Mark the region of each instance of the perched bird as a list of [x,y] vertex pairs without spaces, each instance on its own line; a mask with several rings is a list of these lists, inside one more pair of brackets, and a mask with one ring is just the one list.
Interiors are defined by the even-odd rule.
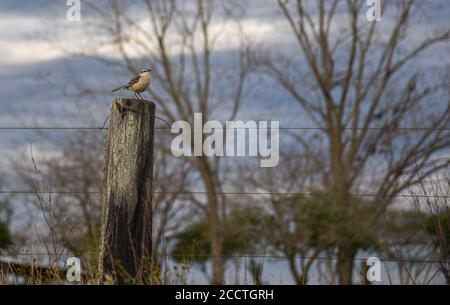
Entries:
[[141,99],[143,99],[140,93],[146,90],[149,86],[151,80],[150,79],[150,75],[151,69],[143,69],[138,76],[137,76],[133,78],[125,85],[119,87],[112,90],[112,92],[115,92],[121,89],[126,89],[133,92],[136,98]]

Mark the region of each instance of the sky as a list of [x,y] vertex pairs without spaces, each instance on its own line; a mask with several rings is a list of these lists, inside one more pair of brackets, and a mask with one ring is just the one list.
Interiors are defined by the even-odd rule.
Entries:
[[[116,95],[107,92],[132,76],[128,72],[118,71],[93,60],[69,57],[60,48],[70,49],[85,48],[92,41],[100,38],[85,34],[90,18],[89,8],[81,2],[81,22],[70,22],[66,20],[67,6],[66,1],[47,0],[25,1],[1,0],[0,6],[0,36],[0,126],[101,126],[107,114],[109,104]],[[273,83],[267,80],[256,79],[251,85],[252,89],[237,117],[244,120],[280,120],[280,126],[312,127],[313,123],[301,110],[288,94]],[[281,13],[270,0],[249,1],[242,22],[246,34],[262,46],[287,54],[298,51],[298,45]],[[421,39],[434,29],[444,28],[448,23],[449,4],[442,0],[427,0],[425,14],[419,15],[411,27],[412,35],[408,35],[412,41]],[[8,161],[5,156],[29,149],[29,138],[33,136],[33,131],[0,131],[0,159],[0,166],[6,166]],[[235,27],[227,26],[215,48],[218,54],[215,61],[220,61],[237,50]],[[422,56],[420,64],[438,69],[450,64],[448,55],[450,48],[448,44]],[[100,93],[80,97],[74,85],[74,81],[91,84],[99,89]],[[130,2],[129,13],[144,26],[149,22],[143,17],[141,10],[132,5],[136,0]],[[111,60],[121,60],[117,50],[105,49],[99,53]],[[36,153],[51,154],[53,148],[36,146]],[[392,19],[386,14],[380,26],[388,29]],[[219,31],[227,20],[219,19],[213,26]],[[345,21],[345,15],[340,15],[335,19]],[[220,111],[213,117],[220,120]],[[171,50],[172,55],[176,55],[177,50]],[[300,82],[309,80],[300,78]],[[58,37],[55,43],[54,34]]]
[[[109,104],[114,97],[110,94],[100,94],[84,97],[77,96],[68,76],[87,82],[96,84],[103,90],[115,87],[119,79],[129,77],[123,74],[112,77],[112,72],[110,68],[91,60],[67,57],[46,35],[59,27],[59,45],[71,47],[88,42],[92,37],[82,36],[85,23],[83,16],[90,16],[82,2],[82,21],[69,23],[66,19],[67,4],[65,0],[38,0],[32,1],[0,0],[0,108],[0,127],[27,126],[100,126],[106,116]],[[290,35],[285,21],[268,0],[256,0],[249,5],[244,23],[244,27],[249,35],[267,46],[289,52],[295,49],[295,39]],[[239,115],[241,119],[279,119],[282,126],[310,126],[310,121],[299,109],[287,94],[272,86],[262,94],[253,94],[246,102]],[[424,33],[431,28],[447,26],[450,13],[450,2],[443,0],[426,0],[429,16],[420,17],[412,27],[416,35],[412,35],[412,39],[423,37]],[[14,131],[0,130],[0,167],[7,168],[9,157],[28,150],[29,144],[33,139],[33,131]],[[424,58],[422,64],[433,66],[449,65],[449,45],[437,49]],[[218,50],[224,53],[236,51],[237,44],[226,38],[217,45]],[[57,153],[43,143],[38,143],[36,150],[38,155]],[[111,50],[104,50],[105,57],[119,59],[118,54]],[[268,275],[275,273],[278,267],[275,263],[268,271]],[[389,23],[389,15],[384,22]],[[234,36],[229,32],[228,37]],[[140,12],[135,12],[138,17]]]

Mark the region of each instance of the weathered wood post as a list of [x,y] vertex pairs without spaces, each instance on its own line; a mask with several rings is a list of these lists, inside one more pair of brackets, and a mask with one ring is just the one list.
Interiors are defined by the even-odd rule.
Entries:
[[99,273],[101,282],[108,276],[116,283],[144,283],[144,278],[148,278],[151,272],[152,234],[152,182],[154,131],[155,105],[151,102],[132,99],[115,99],[110,106],[109,128],[105,138],[105,149],[104,172],[102,196],[102,236],[99,263]]

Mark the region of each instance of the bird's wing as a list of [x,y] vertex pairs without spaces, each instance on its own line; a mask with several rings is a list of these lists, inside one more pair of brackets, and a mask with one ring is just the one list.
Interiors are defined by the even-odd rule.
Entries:
[[125,87],[128,88],[139,81],[139,76],[135,76],[137,77],[132,78]]

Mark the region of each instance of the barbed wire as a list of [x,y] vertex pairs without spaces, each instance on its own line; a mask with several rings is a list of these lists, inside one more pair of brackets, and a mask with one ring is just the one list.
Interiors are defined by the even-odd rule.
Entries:
[[[399,194],[389,196],[377,194],[363,193],[352,193],[348,194],[330,193],[306,192],[239,192],[214,192],[218,195],[241,195],[266,196],[270,195],[285,196],[306,196],[329,197],[347,196],[348,195],[358,197],[387,197],[410,198],[450,198],[450,195]],[[450,128],[399,127],[395,128],[379,127],[349,127],[337,128],[315,127],[278,127],[279,131],[298,130],[304,131],[311,130],[385,130],[390,131],[423,132],[434,131],[439,132],[446,131],[450,131]],[[295,255],[291,256],[283,255],[257,254],[231,254],[229,255],[219,255],[225,258],[253,258],[283,260],[291,259],[330,260],[359,261],[366,261],[368,258],[351,258],[332,256],[307,256]],[[108,127],[91,127],[75,126],[69,127],[47,126],[25,126],[21,127],[5,126],[0,126],[0,130],[5,131],[45,130],[70,131],[101,131],[108,130]],[[101,191],[90,191],[86,192],[74,191],[49,191],[27,190],[0,190],[0,194],[24,195],[47,194],[75,195],[78,194],[101,194]],[[4,255],[12,257],[17,256],[33,257],[34,256],[58,257],[65,256],[92,256],[99,254],[95,252],[84,252],[75,254],[65,253],[50,254],[48,253],[4,253],[0,252],[0,255]],[[379,258],[380,261],[389,262],[414,263],[441,264],[444,262],[437,260],[413,259],[387,258]],[[157,257],[166,257],[186,259],[193,258],[211,258],[215,256],[207,254],[175,254],[159,253]],[[153,194],[203,195],[208,195],[212,192],[202,191],[153,191]],[[170,127],[154,127],[155,130],[170,131]],[[259,129],[252,127],[248,128],[242,127],[236,127],[232,129]],[[195,131],[198,128],[190,128]]]
[[[335,197],[344,196],[367,197],[377,197],[386,198],[390,197],[411,198],[450,198],[450,195],[437,195],[415,194],[405,194],[385,195],[365,193],[350,193],[348,194],[332,193],[298,192],[213,192],[215,193],[204,191],[153,191],[152,194],[167,194],[190,195],[209,195],[213,194],[220,195],[268,195],[291,196],[314,196]],[[103,192],[97,191],[44,191],[22,190],[0,190],[0,194],[21,194],[28,195],[43,194],[59,194],[64,195],[87,194],[100,194]]]
[[[286,255],[257,254],[224,254],[218,256],[226,258],[256,258],[279,259],[304,259],[327,260],[336,260],[359,261],[367,261],[368,258],[356,258],[332,256],[310,256],[294,255],[290,256]],[[16,256],[46,256],[51,257],[60,256],[87,256],[98,255],[97,252],[64,253],[56,253],[58,254],[50,253],[0,253],[0,255],[13,257]],[[427,263],[435,263],[437,264],[446,263],[445,260],[441,261],[437,260],[417,259],[386,258],[377,257],[380,261],[395,262]],[[189,258],[204,258],[215,257],[211,254],[175,254],[159,253],[155,256],[160,257]]]

